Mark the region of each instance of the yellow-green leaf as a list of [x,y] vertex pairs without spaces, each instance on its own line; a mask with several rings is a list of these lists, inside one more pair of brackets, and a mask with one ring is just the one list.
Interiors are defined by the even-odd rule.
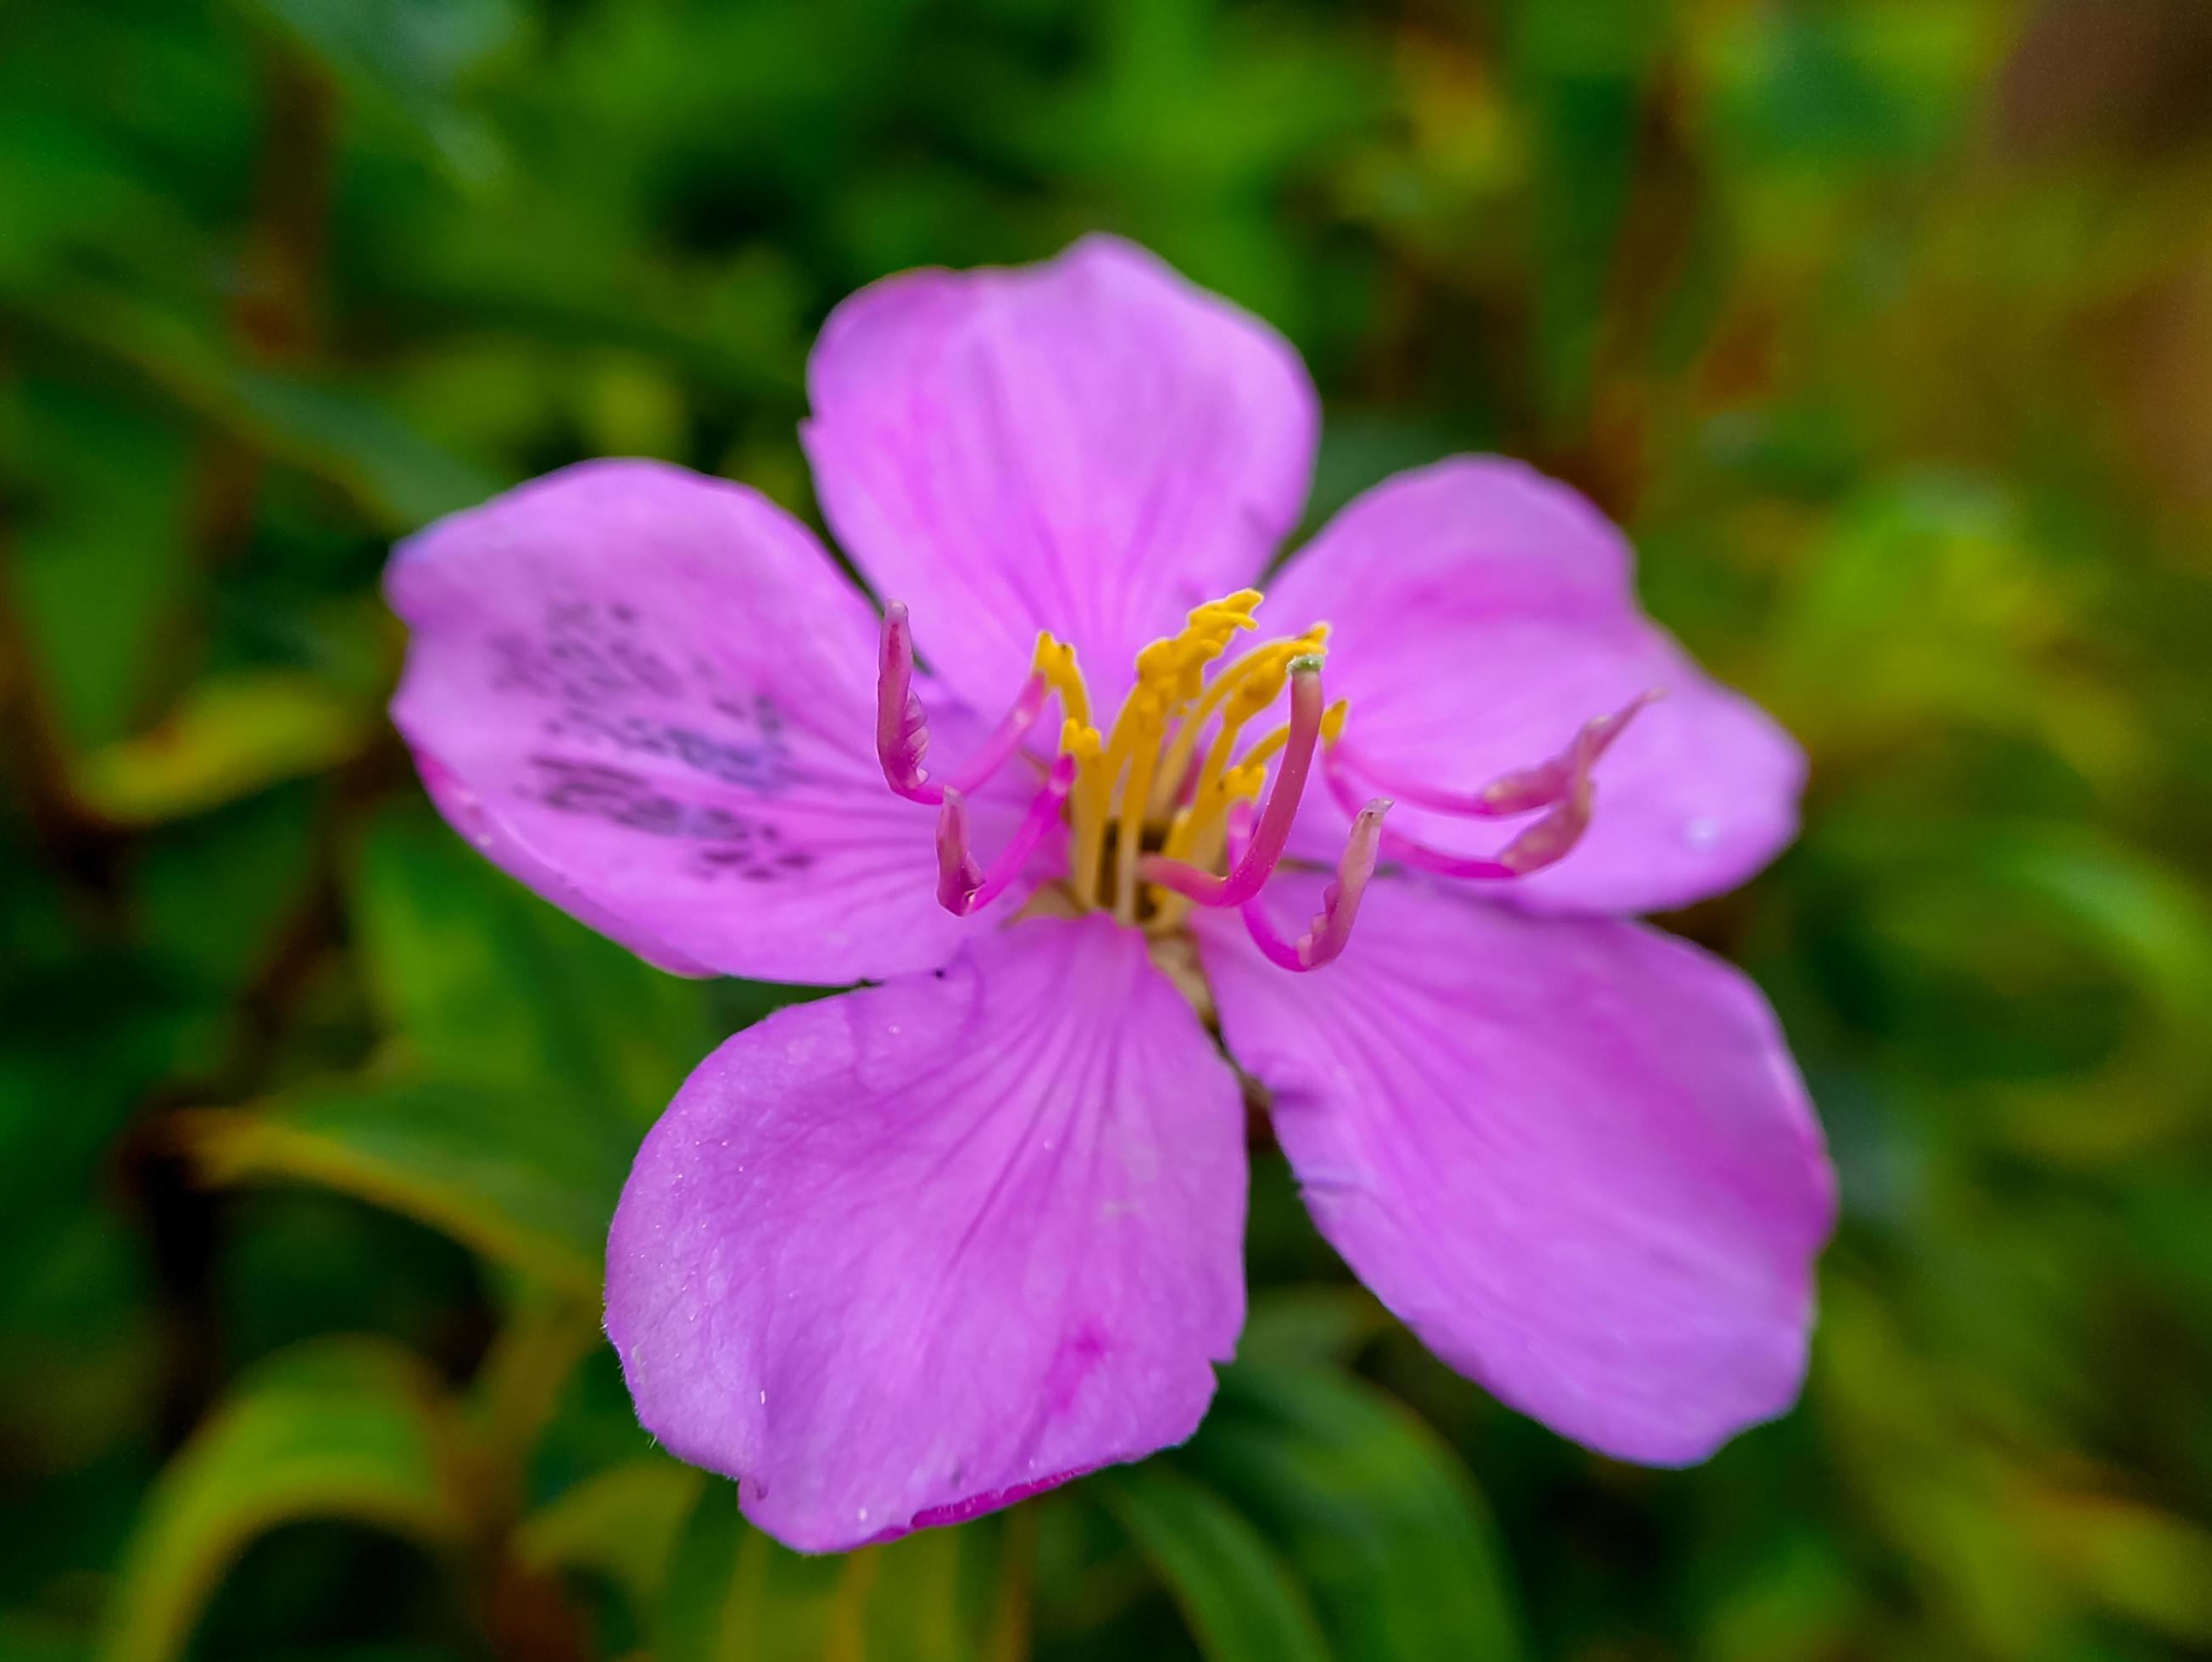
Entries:
[[606,1227],[634,1150],[631,1141],[604,1117],[557,1090],[533,1092],[437,1081],[368,1081],[306,1090],[258,1109],[208,1111],[182,1117],[182,1133],[209,1180],[221,1184],[294,1180],[325,1185],[416,1218],[481,1251],[579,1296],[597,1299]]
[[1236,1367],[1225,1371],[1218,1402],[1197,1438],[1175,1458],[1178,1465],[1234,1505],[1294,1568],[1337,1654],[1351,1662],[1510,1661],[1520,1650],[1499,1546],[1468,1475],[1454,1451],[1405,1406],[1354,1377],[1323,1368]]
[[1304,1591],[1259,1530],[1212,1490],[1161,1461],[1099,1474],[1086,1488],[1101,1499],[1167,1580],[1206,1656],[1218,1662],[1265,1657],[1274,1662],[1325,1662],[1330,1653]]
[[705,1474],[664,1457],[647,1457],[611,1467],[578,1482],[526,1519],[517,1531],[514,1550],[522,1562],[534,1570],[586,1571],[603,1575],[625,1590],[642,1610],[649,1607],[665,1580],[671,1551],[706,1482]]
[[459,1540],[465,1526],[461,1492],[448,1466],[445,1406],[430,1373],[410,1355],[380,1341],[347,1338],[320,1341],[271,1359],[242,1379],[230,1398],[195,1434],[158,1480],[122,1556],[96,1654],[99,1662],[163,1662],[180,1653],[204,1604],[234,1558],[256,1535],[277,1523],[307,1518],[345,1519],[380,1527],[437,1549]]
[[194,687],[155,727],[91,752],[76,766],[75,788],[86,806],[109,819],[129,825],[154,825],[214,808],[283,780],[320,771],[358,752],[380,716],[374,704],[314,677],[295,672],[265,671],[212,678]]

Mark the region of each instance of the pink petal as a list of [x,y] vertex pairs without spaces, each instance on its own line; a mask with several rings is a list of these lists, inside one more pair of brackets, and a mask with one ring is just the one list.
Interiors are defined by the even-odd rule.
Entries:
[[1358,932],[1337,963],[1309,977],[1289,977],[1267,963],[1232,919],[1201,918],[1203,954],[1231,1054],[1274,1093],[1273,1123],[1320,1227],[1361,1277],[1443,1360],[1510,1404],[1606,1454],[1659,1465],[1695,1463],[1741,1428],[1785,1412],[1800,1391],[1813,1312],[1813,1263],[1833,1222],[1833,1183],[1818,1126],[1771,1009],[1741,973],[1678,940],[1620,920],[1535,917],[1410,879],[1382,879],[1367,890]]
[[1142,937],[1096,914],[1076,921],[1034,920],[976,939],[948,969],[781,1012],[726,1043],[693,1075],[643,1147],[616,1216],[609,1246],[607,1324],[645,1427],[683,1458],[737,1476],[746,1514],[793,1547],[825,1551],[1005,1504],[1041,1486],[1185,1440],[1199,1423],[1242,1324],[1245,1168],[1240,1088],[1188,1006],[1149,962]]
[[823,511],[841,541],[884,595],[908,602],[921,649],[971,704],[999,708],[1028,671],[1040,629],[1067,639],[1109,715],[1127,688],[1136,649],[1176,628],[1188,608],[1242,586],[1258,574],[1303,508],[1319,429],[1316,398],[1297,354],[1273,331],[1127,242],[1093,235],[1039,266],[904,272],[860,291],[831,314],[809,362],[812,417],[803,431]]
[[[1794,837],[1805,760],[1795,742],[1755,705],[1711,679],[1638,607],[1627,543],[1581,496],[1517,463],[1466,456],[1397,476],[1352,502],[1268,588],[1271,614],[1331,622],[1328,691],[1351,702],[1346,742],[1398,773],[1461,793],[1559,753],[1583,724],[1655,688],[1665,696],[1639,713],[1596,766],[1594,819],[1578,846],[1556,866],[1510,885],[1514,903],[1544,910],[1634,912],[1677,906],[1733,887],[1765,865]],[[1401,799],[1390,820],[1394,831],[1451,855],[1494,854],[1511,827],[1433,813]],[[1308,812],[1316,825],[1299,838],[1300,851],[1331,859],[1344,834],[1343,809],[1327,802]],[[1355,801],[1375,793],[1363,782],[1350,793]]]
[[[413,630],[406,672],[392,711],[441,810],[496,864],[586,922],[671,970],[835,983],[941,964],[969,929],[937,907],[932,813],[890,794],[874,752],[877,620],[802,526],[755,492],[655,462],[607,460],[568,468],[432,526],[402,546],[386,574],[387,595]],[[1024,791],[1012,779],[1010,794],[980,793],[970,804],[989,847],[1012,830]],[[951,754],[981,726],[932,694]]]

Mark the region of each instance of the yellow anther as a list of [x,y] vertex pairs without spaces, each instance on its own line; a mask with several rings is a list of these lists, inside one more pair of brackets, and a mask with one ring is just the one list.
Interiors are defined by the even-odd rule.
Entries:
[[[1320,654],[1328,631],[1326,624],[1231,653],[1238,632],[1252,630],[1261,593],[1246,588],[1190,609],[1182,627],[1138,651],[1133,688],[1111,721],[1094,726],[1086,689],[1072,647],[1046,632],[1037,637],[1034,667],[1059,697],[1063,715],[1060,749],[1076,761],[1078,774],[1069,797],[1073,897],[1079,906],[1109,904],[1124,922],[1137,921],[1136,868],[1146,845],[1146,829],[1182,800],[1166,831],[1164,853],[1210,864],[1218,859],[1230,805],[1263,791],[1268,762],[1285,743],[1287,728],[1237,754],[1241,727],[1280,698],[1295,661]],[[1154,896],[1157,919],[1172,920],[1183,903],[1164,892]],[[1324,715],[1324,734],[1332,740],[1343,728],[1341,703]],[[1109,861],[1115,875],[1110,896],[1097,892]],[[1193,769],[1199,745],[1210,734],[1202,765]]]
[[1138,654],[1136,664],[1139,685],[1156,691],[1167,704],[1187,703],[1202,696],[1206,666],[1220,657],[1237,631],[1257,627],[1249,614],[1261,598],[1257,591],[1248,590],[1193,609],[1177,635],[1151,642]]
[[1135,662],[1139,687],[1149,688],[1164,680],[1178,678],[1183,665],[1185,642],[1180,638],[1156,640],[1138,652]]
[[1247,588],[1194,608],[1187,615],[1189,625],[1224,622],[1233,628],[1250,629],[1256,627],[1249,615],[1261,602],[1263,596],[1259,590]]
[[[1325,627],[1291,639],[1278,641],[1253,649],[1231,667],[1237,676],[1233,686],[1224,687],[1217,680],[1217,690],[1227,693],[1223,713],[1224,721],[1233,726],[1249,719],[1279,697],[1288,676],[1289,666],[1297,659],[1321,652]],[[1225,672],[1221,680],[1225,681],[1231,672]]]
[[1095,762],[1103,752],[1103,740],[1097,728],[1072,718],[1063,722],[1060,738],[1060,750],[1076,759],[1079,765]]
[[1285,667],[1293,653],[1290,646],[1279,644],[1258,649],[1254,655],[1258,660],[1252,671],[1243,678],[1224,702],[1223,721],[1231,729],[1248,720],[1279,697],[1287,678]]
[[1060,702],[1063,715],[1070,721],[1088,723],[1090,715],[1087,690],[1072,647],[1046,632],[1040,632],[1033,661],[1034,672],[1043,675]]
[[1320,730],[1320,740],[1325,746],[1333,746],[1340,737],[1348,718],[1348,699],[1339,699],[1327,707],[1323,713]]

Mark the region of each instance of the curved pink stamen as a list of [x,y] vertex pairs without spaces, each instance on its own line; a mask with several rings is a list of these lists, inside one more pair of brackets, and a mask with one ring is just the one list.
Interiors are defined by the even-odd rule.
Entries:
[[1006,716],[967,764],[942,785],[931,781],[923,765],[929,742],[927,712],[911,686],[915,660],[910,621],[905,603],[895,600],[887,604],[882,627],[877,700],[877,749],[886,782],[896,794],[930,807],[944,802],[948,790],[971,791],[988,781],[1014,754],[1025,734],[1041,714],[1049,691],[1042,673],[1034,672],[1025,681]]
[[[1273,964],[1294,972],[1305,972],[1324,966],[1340,955],[1349,941],[1364,891],[1376,868],[1383,818],[1392,805],[1389,799],[1376,798],[1358,812],[1339,862],[1334,880],[1324,889],[1322,910],[1314,916],[1306,932],[1294,942],[1285,941],[1275,928],[1258,896],[1243,905],[1239,912],[1255,946]],[[1230,817],[1229,847],[1235,859],[1253,822],[1249,804],[1239,803]]]
[[[1438,851],[1399,833],[1385,831],[1381,834],[1381,856],[1433,874],[1465,879],[1499,881],[1523,877],[1557,862],[1574,847],[1590,823],[1594,792],[1590,769],[1619,727],[1610,716],[1585,724],[1565,752],[1568,770],[1565,788],[1547,810],[1492,856],[1462,856]],[[1325,770],[1326,782],[1335,801],[1348,813],[1358,813],[1358,794],[1350,780],[1333,768]]]
[[957,788],[945,788],[936,836],[939,870],[938,898],[941,904],[957,916],[968,916],[994,900],[1018,876],[1042,837],[1058,821],[1060,810],[1074,782],[1077,767],[1073,756],[1063,754],[1055,759],[1044,786],[1032,801],[1024,819],[992,866],[986,870],[973,856],[967,802]]
[[988,782],[1016,752],[1024,734],[1040,716],[1050,689],[1042,673],[1034,673],[1026,680],[1004,719],[964,766],[948,781],[945,788],[971,792]]
[[1249,847],[1225,876],[1218,876],[1181,861],[1158,855],[1146,856],[1138,866],[1139,877],[1211,908],[1238,905],[1257,894],[1276,867],[1288,838],[1310,769],[1324,711],[1317,659],[1301,658],[1291,664],[1290,728],[1281,759]]
[[885,780],[894,792],[908,800],[932,804],[942,800],[942,790],[927,785],[921,762],[929,745],[926,712],[910,687],[915,657],[908,611],[903,603],[894,600],[887,605],[881,631],[877,701],[876,743]]
[[1505,819],[1555,804],[1570,789],[1577,742],[1587,742],[1589,763],[1594,764],[1643,708],[1663,697],[1663,689],[1653,688],[1641,692],[1618,710],[1588,721],[1565,749],[1542,763],[1500,774],[1471,794],[1448,791],[1401,776],[1342,740],[1329,751],[1329,765],[1358,774],[1365,782],[1415,807],[1465,817]]

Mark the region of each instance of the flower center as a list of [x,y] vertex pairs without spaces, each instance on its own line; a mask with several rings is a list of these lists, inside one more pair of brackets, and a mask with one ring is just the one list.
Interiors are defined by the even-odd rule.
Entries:
[[[913,649],[907,608],[895,601],[886,610],[878,685],[878,745],[888,782],[908,799],[939,805],[939,898],[953,910],[971,911],[1003,891],[1056,818],[1066,818],[1071,849],[1066,892],[1077,910],[1111,910],[1121,921],[1164,931],[1179,924],[1192,898],[1233,904],[1193,890],[1225,855],[1233,811],[1261,795],[1270,763],[1281,758],[1275,784],[1236,870],[1212,880],[1234,892],[1255,891],[1279,856],[1318,743],[1342,731],[1345,706],[1323,707],[1319,679],[1328,626],[1231,649],[1240,635],[1253,631],[1261,592],[1244,588],[1192,610],[1176,634],[1152,642],[1136,655],[1134,685],[1103,731],[1072,645],[1041,633],[1030,674],[1005,719],[968,764],[939,783],[921,765],[928,744],[927,719],[911,687]],[[1001,856],[987,869],[971,854],[964,796],[1015,754],[1050,697],[1063,715],[1057,753],[1029,814]],[[1289,691],[1290,719],[1247,744],[1244,731]]]
[[[1060,751],[1076,763],[1067,807],[1071,847],[1068,888],[1079,908],[1112,909],[1119,920],[1172,928],[1188,905],[1182,897],[1144,880],[1147,855],[1207,869],[1223,858],[1231,808],[1260,795],[1268,763],[1297,743],[1297,778],[1284,809],[1294,810],[1316,740],[1341,728],[1346,709],[1322,709],[1318,686],[1328,625],[1318,624],[1303,633],[1231,649],[1241,633],[1253,631],[1261,593],[1246,588],[1192,610],[1181,630],[1137,654],[1135,684],[1104,732],[1091,723],[1090,697],[1072,648],[1047,634],[1040,638],[1035,667],[1059,698],[1064,715]],[[1247,726],[1277,703],[1295,682],[1291,719],[1239,749]]]
[[[927,717],[912,688],[914,651],[907,607],[894,600],[885,609],[879,665],[876,740],[885,780],[900,796],[938,807],[939,900],[962,916],[993,902],[1021,876],[1042,839],[1064,819],[1070,848],[1065,896],[1077,910],[1110,910],[1117,920],[1162,936],[1180,929],[1192,904],[1239,908],[1261,951],[1289,970],[1316,969],[1340,953],[1378,857],[1439,874],[1484,880],[1515,880],[1557,861],[1574,846],[1590,820],[1595,763],[1654,693],[1585,723],[1557,756],[1494,778],[1472,794],[1394,778],[1386,767],[1342,742],[1347,707],[1325,703],[1320,684],[1328,625],[1231,649],[1240,635],[1255,631],[1260,591],[1244,588],[1190,611],[1182,629],[1137,654],[1134,685],[1103,730],[1071,644],[1041,633],[1030,671],[1004,719],[966,765],[938,782],[927,772]],[[1352,822],[1336,873],[1308,930],[1293,942],[1279,934],[1259,895],[1281,859],[1318,749],[1328,788]],[[1060,744],[1018,828],[988,868],[973,854],[966,796],[1018,754],[1048,699],[1060,706]],[[1475,819],[1540,814],[1493,855],[1451,855],[1382,829],[1391,799],[1364,793],[1386,789],[1430,812]],[[1248,742],[1244,730],[1288,694],[1287,720]]]

